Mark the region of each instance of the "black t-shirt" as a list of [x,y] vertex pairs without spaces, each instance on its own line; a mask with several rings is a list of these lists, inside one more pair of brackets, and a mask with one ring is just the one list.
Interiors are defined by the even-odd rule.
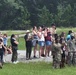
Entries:
[[32,40],[28,40],[27,42],[28,36],[28,35],[27,33],[24,37],[26,43],[26,47],[31,46],[32,46]]
[[13,42],[17,40],[13,38],[11,40],[11,45],[17,47],[18,45]]
[[3,45],[0,44],[0,51],[1,53],[4,49]]

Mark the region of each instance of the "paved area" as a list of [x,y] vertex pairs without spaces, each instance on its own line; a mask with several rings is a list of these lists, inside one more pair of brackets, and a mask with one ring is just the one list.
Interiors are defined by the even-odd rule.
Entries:
[[[18,61],[21,62],[25,63],[34,62],[44,61],[45,62],[52,62],[52,58],[51,53],[50,51],[50,56],[48,57],[40,57],[39,59],[39,54],[38,50],[36,54],[37,58],[33,58],[33,50],[31,56],[32,59],[30,60],[26,60],[26,51],[24,50],[18,50]],[[4,59],[6,63],[11,63],[11,60],[12,54],[7,54],[9,55],[5,55],[4,58]]]

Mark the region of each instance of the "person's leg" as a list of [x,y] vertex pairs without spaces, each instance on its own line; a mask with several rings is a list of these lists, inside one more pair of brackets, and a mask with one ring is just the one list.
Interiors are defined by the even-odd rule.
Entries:
[[36,56],[37,45],[36,41],[38,40],[34,39],[32,43],[34,48],[34,59]]
[[48,54],[48,52],[49,46],[46,46],[45,56],[49,55]]
[[31,54],[32,48],[33,47],[29,46],[29,60],[31,58]]
[[1,51],[0,53],[0,69],[2,69],[2,65],[1,56]]
[[26,59],[28,59],[29,49],[29,47],[26,47]]
[[73,52],[73,65],[76,66],[76,52]]
[[45,57],[44,56],[46,55],[44,55],[45,43],[43,40],[41,43],[41,48],[42,46],[41,51],[41,56]]
[[44,49],[42,45],[40,49],[41,53],[42,58],[44,55]]
[[37,44],[34,46],[34,59],[36,56]]
[[41,45],[41,41],[38,42],[39,46],[39,59],[41,55],[41,47],[42,49]]
[[72,60],[71,56],[71,52],[69,52],[68,55],[68,66],[71,66],[72,62],[70,61]]
[[48,52],[48,58],[51,50],[51,45],[49,45]]
[[46,53],[49,57],[49,55],[51,48],[51,41],[46,41]]
[[17,61],[17,50],[15,50],[14,53],[14,60]]
[[12,62],[16,62],[17,60],[17,47],[13,47],[12,50]]
[[3,52],[1,52],[1,62],[3,65]]
[[12,47],[12,57],[11,61],[14,62],[14,51]]

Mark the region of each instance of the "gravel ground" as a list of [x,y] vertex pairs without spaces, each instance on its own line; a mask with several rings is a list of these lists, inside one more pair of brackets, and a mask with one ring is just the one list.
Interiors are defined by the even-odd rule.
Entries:
[[[33,58],[33,50],[31,56],[31,60],[26,60],[26,51],[24,50],[25,51],[21,50],[18,50],[18,61],[21,62],[26,63],[33,62],[37,62],[41,61],[46,62],[52,62],[52,58],[51,53],[50,51],[50,56],[48,57],[40,57],[39,59],[39,54],[38,50],[36,54],[37,58]],[[4,59],[6,63],[11,63],[11,58],[12,54],[7,54],[9,55],[5,55],[4,58]]]

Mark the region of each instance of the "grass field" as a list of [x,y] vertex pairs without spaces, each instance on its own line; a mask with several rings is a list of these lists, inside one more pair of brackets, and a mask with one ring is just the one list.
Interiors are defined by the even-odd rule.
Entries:
[[[4,64],[3,69],[0,69],[0,75],[76,75],[76,67],[74,66],[68,67],[67,65],[65,68],[61,69],[54,69],[52,68],[52,64],[50,63],[40,62],[36,62],[38,63],[26,63],[12,64],[6,63],[8,64]],[[57,28],[57,33],[59,34],[63,31],[67,34],[69,30],[72,30],[76,32],[76,28]],[[19,47],[18,45],[19,49],[20,50],[25,50],[25,43],[24,38],[19,38]],[[12,31],[7,34],[10,35],[13,33],[13,32]],[[9,39],[8,41],[9,46],[10,44]],[[15,34],[17,33],[15,32],[14,32]]]
[[61,27],[63,28],[57,28],[57,33],[60,34],[61,32],[65,32],[67,36],[68,31],[71,30],[75,32],[76,32],[76,27],[74,28],[65,28]]
[[26,63],[12,64],[5,64],[3,68],[3,69],[0,70],[0,75],[76,75],[76,67],[71,66],[73,67],[66,67],[62,69],[53,69],[51,63],[39,62],[35,63],[28,63],[24,64]]
[[1,32],[4,34],[5,33],[9,36],[11,36],[13,34],[22,34],[26,32],[23,30],[7,30],[5,31],[0,31]]

